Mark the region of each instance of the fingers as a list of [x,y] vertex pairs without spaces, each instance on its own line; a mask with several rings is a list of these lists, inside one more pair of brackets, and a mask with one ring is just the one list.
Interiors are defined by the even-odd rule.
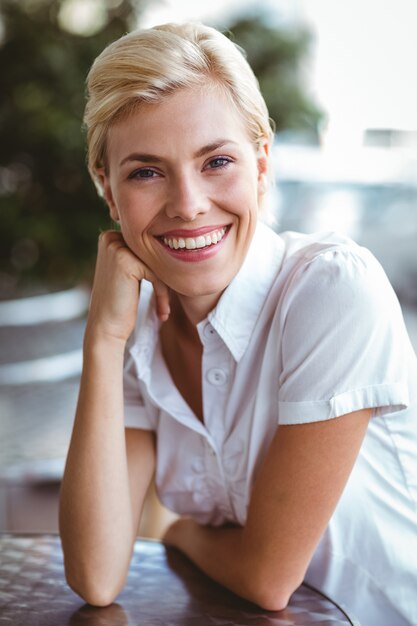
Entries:
[[158,280],[153,283],[153,285],[156,298],[156,308],[158,317],[162,322],[166,321],[169,317],[170,313],[169,292],[168,288],[165,284]]
[[156,310],[158,318],[163,322],[169,318],[170,312],[170,303],[169,290],[167,286],[163,282],[158,279],[154,273],[145,266],[143,266],[144,274],[145,279],[152,283],[154,289],[156,300]]
[[[139,263],[136,277],[139,282],[143,278],[144,278],[153,284],[156,300],[156,310],[158,318],[163,322],[167,320],[170,314],[169,293],[168,287],[161,281],[155,275],[138,257],[132,253]],[[106,246],[111,245],[115,247],[125,248],[130,251],[125,242],[121,232],[113,230],[110,230],[105,232],[101,233],[100,238]]]
[[108,230],[100,233],[99,238],[99,246],[107,246],[111,244],[119,244],[120,247],[127,247],[121,232],[113,230]]

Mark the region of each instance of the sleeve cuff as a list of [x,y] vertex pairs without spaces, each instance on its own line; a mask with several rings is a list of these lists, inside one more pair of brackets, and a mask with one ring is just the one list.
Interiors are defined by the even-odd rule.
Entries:
[[373,417],[385,415],[406,409],[409,405],[408,387],[404,382],[377,385],[337,394],[328,400],[322,401],[311,401],[293,402],[279,401],[279,423],[287,425],[322,421],[367,408],[374,408]]
[[131,406],[125,405],[124,412],[125,413],[124,422],[126,428],[138,428],[148,430],[155,430],[154,426],[150,417],[148,413],[144,407],[139,406]]

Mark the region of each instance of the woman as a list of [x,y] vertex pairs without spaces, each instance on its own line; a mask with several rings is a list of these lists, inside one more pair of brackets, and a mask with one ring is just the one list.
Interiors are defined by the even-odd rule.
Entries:
[[214,580],[268,610],[284,609],[292,593],[304,579],[347,605],[366,626],[398,626],[417,622],[417,605],[414,599],[417,576],[417,500],[416,362],[403,322],[399,304],[379,264],[367,250],[336,234],[306,235],[291,233],[278,236],[257,219],[267,186],[269,149],[272,137],[267,110],[256,81],[241,52],[226,37],[206,26],[169,24],[125,36],[105,49],[95,62],[88,77],[89,98],[85,117],[88,133],[90,172],[121,230],[101,234],[84,346],[84,362],[77,413],[61,491],[60,524],[67,578],[71,587],[92,605],[109,605],[124,585],[146,492],[154,471],[161,501],[183,516],[168,529],[164,541],[180,549]]

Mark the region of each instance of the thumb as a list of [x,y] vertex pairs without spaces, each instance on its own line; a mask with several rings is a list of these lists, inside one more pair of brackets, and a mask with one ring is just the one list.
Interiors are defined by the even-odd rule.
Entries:
[[158,318],[162,321],[166,321],[168,318],[170,313],[169,294],[169,290],[167,286],[159,279],[156,276],[148,267],[142,264],[143,277],[147,280],[152,283],[156,298],[156,307]]

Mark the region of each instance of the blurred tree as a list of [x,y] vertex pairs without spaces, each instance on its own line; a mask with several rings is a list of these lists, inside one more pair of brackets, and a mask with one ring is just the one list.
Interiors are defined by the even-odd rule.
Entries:
[[308,58],[311,36],[306,29],[282,29],[269,25],[261,16],[240,19],[229,26],[230,38],[245,50],[247,58],[257,77],[271,116],[275,123],[277,132],[292,130],[298,132],[310,141],[318,141],[318,129],[324,113],[318,108],[306,91],[304,68],[303,64]]
[[[107,44],[132,28],[137,22],[138,12],[146,0],[0,0],[3,33],[0,45],[0,73],[1,79],[0,102],[0,210],[2,229],[2,241],[0,249],[0,298],[14,297],[18,294],[64,288],[89,277],[94,263],[98,230],[110,227],[109,215],[89,178],[85,163],[85,137],[80,128],[84,106],[85,78],[92,61]],[[249,60],[259,78],[278,129],[295,128],[314,130],[320,115],[300,87],[297,69],[299,60],[305,55],[308,38],[304,35],[276,31],[258,20],[242,20],[231,26],[235,41],[247,50]]]
[[101,29],[90,37],[65,31],[65,17],[71,29],[70,3],[56,0],[1,0],[1,14],[4,32],[0,53],[1,93],[0,98],[0,210],[2,229],[0,284],[0,297],[9,297],[29,290],[33,292],[70,286],[82,278],[91,267],[95,254],[98,229],[109,227],[107,213],[90,180],[85,164],[85,137],[81,130],[85,90],[85,78],[93,59],[108,43],[126,33],[135,23],[138,3],[134,1],[100,0],[101,14],[90,14],[90,24],[99,18]]

